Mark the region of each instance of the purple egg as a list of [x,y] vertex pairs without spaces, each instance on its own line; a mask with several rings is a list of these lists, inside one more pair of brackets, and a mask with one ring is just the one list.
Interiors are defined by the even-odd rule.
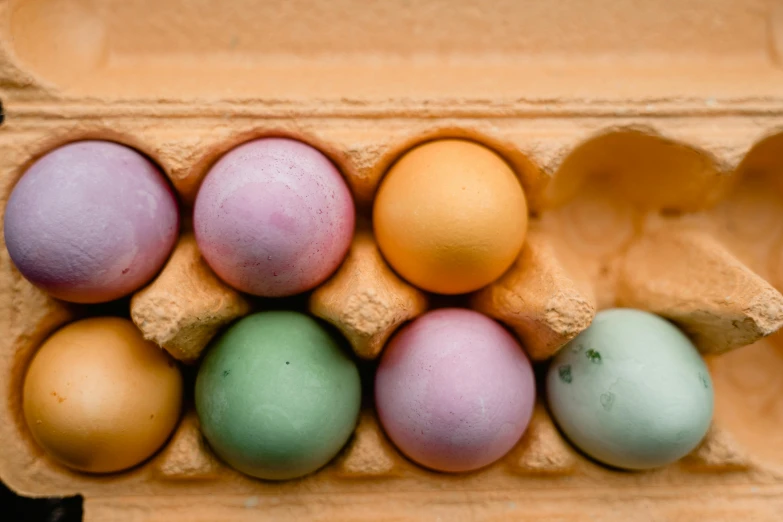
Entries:
[[79,303],[97,303],[117,299],[143,286],[159,271],[170,253],[177,238],[179,219],[176,198],[159,170],[145,157],[129,147],[106,141],[79,141],[57,148],[36,161],[24,174],[12,191],[5,211],[4,226],[5,242],[12,261],[24,277],[56,298]]
[[296,140],[279,138],[266,138],[247,142],[228,152],[210,170],[197,195],[194,212],[194,231],[203,257],[220,278],[237,289],[255,295],[271,297],[292,295],[311,289],[321,283],[335,271],[347,253],[354,230],[355,212],[351,195],[340,173],[327,157],[312,147]]
[[503,456],[519,441],[531,418],[535,397],[535,387],[532,366],[517,341],[496,322],[476,312],[462,309],[440,309],[423,315],[399,331],[386,347],[375,377],[375,401],[379,417],[386,432],[395,445],[412,460],[428,468],[449,472],[471,471],[489,465]]

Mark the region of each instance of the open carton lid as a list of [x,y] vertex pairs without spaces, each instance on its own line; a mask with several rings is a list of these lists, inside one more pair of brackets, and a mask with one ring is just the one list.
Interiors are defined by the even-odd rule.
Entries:
[[451,112],[553,113],[591,110],[604,112],[714,109],[717,105],[731,111],[783,109],[783,4],[769,0],[670,0],[617,2],[610,0],[496,0],[420,1],[294,0],[282,3],[241,0],[230,2],[148,1],[31,0],[5,2],[0,9],[0,84],[14,97],[91,98],[180,102],[191,100],[235,101],[262,100],[271,105],[318,105],[329,99],[332,111],[342,106],[369,113],[432,108],[433,101]]

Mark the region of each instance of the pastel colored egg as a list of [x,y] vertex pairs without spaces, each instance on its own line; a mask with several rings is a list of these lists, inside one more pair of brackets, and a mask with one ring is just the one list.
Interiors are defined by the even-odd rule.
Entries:
[[594,459],[614,467],[639,470],[663,466],[672,463],[691,452],[707,433],[713,414],[713,388],[707,367],[691,341],[674,325],[662,318],[647,312],[629,309],[613,309],[599,312],[590,326],[565,346],[552,361],[547,377],[548,402],[555,421],[572,443]]
[[514,172],[500,156],[486,147],[467,140],[445,139],[419,145],[400,158],[387,173],[382,182],[375,200],[373,214],[375,235],[384,257],[401,276],[422,289],[440,294],[456,294],[474,291],[494,281],[510,267],[522,248],[527,228],[527,205],[522,187]]
[[375,401],[379,417],[388,436],[403,453],[422,466],[445,472],[464,472],[484,467],[501,458],[519,441],[531,418],[535,396],[534,376],[530,362],[515,339],[496,322],[476,312],[460,309],[440,309],[421,316],[396,334],[385,349],[375,378]]
[[56,298],[79,303],[95,303],[113,300],[133,292],[148,282],[162,267],[175,243],[179,225],[178,209],[174,194],[157,168],[145,157],[129,147],[106,141],[79,141],[57,148],[36,161],[24,174],[12,191],[5,212],[4,232],[7,249],[14,264],[24,277]]
[[361,399],[361,387],[357,367],[346,354],[336,337],[315,320],[301,313],[284,311],[255,313],[238,321],[213,342],[198,372],[195,393],[196,408],[203,433],[216,454],[232,467],[250,476],[271,480],[283,480],[299,477],[315,471],[331,460],[347,442],[356,425]]
[[209,172],[197,196],[194,213],[194,225],[197,242],[205,259],[218,276],[236,289],[256,295],[269,297],[293,295],[314,288],[333,273],[345,257],[351,242],[355,220],[355,212],[351,194],[337,168],[318,150],[297,140],[278,138],[266,138],[247,142],[224,155]]
[[166,442],[178,421],[181,407],[183,384],[179,369],[166,352],[144,339],[130,320],[118,318],[106,317],[80,320],[57,331],[40,347],[27,370],[23,390],[23,409],[25,419],[33,438],[49,455],[62,464],[77,470],[96,473],[116,472],[137,465],[151,456]]

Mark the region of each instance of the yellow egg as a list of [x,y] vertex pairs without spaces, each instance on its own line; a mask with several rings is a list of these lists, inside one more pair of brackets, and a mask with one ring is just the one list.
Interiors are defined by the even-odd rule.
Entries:
[[25,378],[23,393],[24,416],[35,441],[56,460],[68,467],[83,471],[99,473],[119,471],[134,466],[151,456],[165,443],[178,421],[181,407],[183,382],[178,367],[166,352],[144,339],[132,322],[126,319],[104,317],[81,320],[60,329],[43,344],[31,362]]
[[422,144],[405,154],[387,173],[379,189],[374,205],[373,220],[376,239],[385,258],[401,276],[422,289],[441,294],[458,294],[476,290],[494,281],[508,269],[520,252],[527,229],[527,207],[524,192],[516,175],[501,157],[486,147],[470,141],[457,139],[443,139]]

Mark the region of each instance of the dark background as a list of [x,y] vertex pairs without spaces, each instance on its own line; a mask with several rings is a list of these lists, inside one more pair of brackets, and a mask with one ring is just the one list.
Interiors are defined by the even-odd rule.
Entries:
[[33,499],[17,496],[0,482],[0,521],[5,522],[80,522],[82,518],[82,497],[72,497],[61,499]]

